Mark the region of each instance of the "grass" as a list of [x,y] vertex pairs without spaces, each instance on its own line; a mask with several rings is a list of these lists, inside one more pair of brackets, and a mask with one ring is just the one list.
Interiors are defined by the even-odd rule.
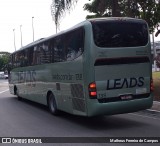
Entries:
[[153,72],[152,76],[153,76],[154,90],[154,100],[160,101],[160,72]]

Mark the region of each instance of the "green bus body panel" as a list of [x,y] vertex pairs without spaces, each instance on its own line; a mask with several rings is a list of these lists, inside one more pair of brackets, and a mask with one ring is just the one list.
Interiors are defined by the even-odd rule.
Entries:
[[[126,113],[133,112],[146,109],[151,107],[153,103],[153,95],[150,90],[152,74],[151,69],[151,49],[150,40],[146,46],[137,47],[101,48],[95,45],[94,40],[92,29],[92,25],[89,21],[85,21],[77,26],[76,27],[82,26],[85,30],[84,45],[84,51],[82,55],[76,59],[71,61],[53,63],[27,67],[16,68],[11,71],[10,80],[10,91],[13,95],[15,85],[18,89],[18,95],[28,99],[42,104],[47,105],[47,93],[51,92],[54,94],[57,104],[58,109],[72,114],[86,116],[104,115],[108,115]],[[97,95],[96,99],[91,99],[88,88],[90,83],[94,83],[92,82],[96,83],[96,89]]]
[[[117,96],[121,94],[139,94],[150,93],[150,88],[151,74],[150,69],[151,71],[151,67],[149,62],[145,63],[141,63],[129,64],[111,65],[95,66],[95,79],[97,87],[97,92],[101,92],[101,94],[106,94],[106,97],[113,97]],[[98,96],[98,98],[102,98],[100,97]]]
[[[18,90],[18,94],[19,96],[39,103],[47,105],[47,94],[50,90],[53,93],[56,99],[57,105],[60,110],[68,112],[73,114],[73,110],[72,99],[76,98],[78,97],[73,97],[73,95],[71,92],[71,86],[78,85],[82,87],[83,87],[83,71],[82,56],[81,56],[74,61],[62,63],[64,62],[59,63],[47,64],[21,68],[19,68],[12,70],[11,74],[11,78],[10,89],[11,93],[14,94],[14,86],[17,86]],[[79,99],[84,101],[84,94],[83,97]],[[30,74],[35,73],[32,75]]]
[[88,112],[88,116],[104,115],[108,115],[121,114],[125,113],[138,112],[136,111],[147,109],[151,107],[153,103],[153,95],[151,95],[151,96],[145,99],[141,99],[128,101],[112,102],[114,103],[108,102],[110,103],[99,103],[95,100],[89,101],[88,108],[89,109]]
[[[88,39],[90,34],[90,38],[93,38],[93,33],[89,34],[86,34],[86,48],[91,48],[86,53],[87,60],[84,65],[85,74],[84,79],[85,85],[89,85],[90,83],[95,82],[96,84],[97,95],[97,99],[88,99],[87,102],[88,116],[101,115],[108,115],[126,113],[131,112],[135,112],[141,110],[147,109],[151,107],[153,103],[153,95],[150,90],[152,74],[151,65],[151,51],[150,42],[145,46],[138,47],[112,48],[101,48],[96,46],[93,39]],[[123,62],[122,64],[117,62],[115,64],[111,62],[108,64],[103,63],[106,59],[113,61],[118,58],[121,62],[121,59],[126,59],[131,63]],[[121,101],[114,99],[123,96],[128,96],[133,99],[121,100]],[[89,32],[91,28],[88,23],[88,25],[86,28],[86,32]],[[102,63],[96,65],[96,60],[102,60]],[[133,61],[134,58],[139,60],[141,61]],[[134,99],[137,95],[139,99]],[[102,100],[104,99],[104,102],[98,102]],[[89,95],[89,92],[86,93]],[[145,98],[142,97],[145,96]],[[131,62],[130,60],[131,57]],[[109,83],[109,88],[108,86]]]

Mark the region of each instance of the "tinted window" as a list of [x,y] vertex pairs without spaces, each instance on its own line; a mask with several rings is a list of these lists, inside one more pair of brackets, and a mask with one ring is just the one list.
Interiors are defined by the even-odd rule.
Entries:
[[42,43],[35,46],[34,47],[34,54],[33,55],[34,65],[39,64],[51,63],[50,62],[50,53],[49,46],[49,42],[48,41],[43,43]]
[[51,40],[50,41],[49,50],[50,48],[50,55],[52,62],[58,62],[69,61],[73,60],[78,57],[83,53],[84,49],[84,32],[83,28],[79,28],[74,30],[61,35],[56,37]]
[[100,47],[130,47],[141,46],[145,46],[148,42],[148,31],[146,23],[145,23],[141,21],[117,21],[114,20],[110,21],[94,21],[92,22],[93,30],[94,41],[97,46]]
[[73,60],[78,57],[82,54],[84,50],[83,45],[84,47],[84,35],[83,28],[78,28],[80,29],[77,29],[66,34],[65,36],[66,40],[65,39],[66,49],[66,53],[67,61],[69,61]]
[[63,35],[56,37],[54,41],[54,49],[53,47],[54,51],[53,49],[54,53],[54,62],[62,62],[66,60],[65,52],[64,43],[64,39]]
[[82,54],[84,50],[83,45],[84,47],[84,32],[83,28],[79,28],[61,35],[57,36],[56,37],[51,39],[44,42],[39,43],[32,47],[24,49],[26,50],[21,50],[13,54],[10,60],[11,67],[15,68],[16,67],[20,67],[31,66],[35,65],[46,64],[50,63],[67,61],[72,60],[78,57]]

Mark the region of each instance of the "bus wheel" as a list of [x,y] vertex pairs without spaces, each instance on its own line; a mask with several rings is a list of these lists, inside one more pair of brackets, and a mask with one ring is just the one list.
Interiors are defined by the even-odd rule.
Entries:
[[22,99],[18,94],[18,90],[16,86],[14,88],[14,94],[17,95],[18,99],[18,100],[22,100]]
[[51,93],[48,98],[48,106],[51,113],[51,114],[56,115],[58,115],[58,111],[56,101],[54,95]]

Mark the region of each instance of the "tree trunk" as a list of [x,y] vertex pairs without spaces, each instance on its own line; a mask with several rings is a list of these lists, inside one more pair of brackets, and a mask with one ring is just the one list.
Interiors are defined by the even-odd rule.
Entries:
[[118,0],[112,0],[112,16],[115,17],[120,17],[121,15],[120,16],[120,11],[118,3]]

